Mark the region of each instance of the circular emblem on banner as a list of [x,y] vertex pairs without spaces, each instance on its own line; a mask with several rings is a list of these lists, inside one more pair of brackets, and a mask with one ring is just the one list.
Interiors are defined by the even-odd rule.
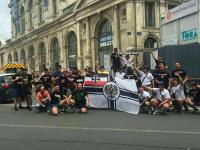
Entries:
[[168,11],[166,16],[167,20],[170,20],[172,17],[172,12],[170,11]]
[[103,87],[103,93],[106,98],[110,100],[115,101],[119,98],[120,94],[120,90],[119,86],[115,83],[113,82],[107,82]]

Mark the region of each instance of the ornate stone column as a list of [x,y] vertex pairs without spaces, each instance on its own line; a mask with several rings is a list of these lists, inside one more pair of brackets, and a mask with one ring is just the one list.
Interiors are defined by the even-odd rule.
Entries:
[[35,27],[36,29],[39,28],[40,20],[40,1],[38,0],[33,1],[35,2],[35,8],[34,6],[35,12]]
[[136,4],[135,0],[127,0],[126,2],[127,18],[127,43],[128,41],[127,46],[129,47],[127,47],[128,49],[133,48],[137,48],[137,38],[136,23]]
[[115,47],[119,49],[121,48],[120,45],[121,45],[120,42],[120,32],[119,17],[119,12],[118,5],[115,5],[113,9],[114,9],[114,44],[113,42],[114,46]]

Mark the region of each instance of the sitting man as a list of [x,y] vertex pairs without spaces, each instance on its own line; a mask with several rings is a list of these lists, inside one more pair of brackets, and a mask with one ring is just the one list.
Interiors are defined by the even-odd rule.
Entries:
[[62,108],[61,112],[64,112],[66,108],[66,107],[70,107],[74,109],[75,113],[76,111],[74,106],[75,104],[75,100],[72,99],[72,96],[70,99],[71,91],[68,89],[67,88],[64,92],[63,99],[64,97],[64,99],[60,101],[60,104]]
[[51,109],[52,115],[57,116],[59,111],[60,103],[61,101],[65,99],[63,95],[62,97],[62,91],[61,93],[59,85],[56,85],[53,90],[52,94],[51,95]]
[[189,96],[187,100],[187,104],[194,109],[194,113],[195,112],[199,110],[194,106],[199,106],[200,104],[200,88],[196,85],[198,84],[194,82],[190,85],[192,86],[189,92]]
[[39,112],[46,111],[50,112],[50,104],[51,98],[48,91],[44,89],[46,88],[43,86],[42,85],[39,89],[39,90],[36,94],[36,112]]
[[87,92],[83,89],[83,84],[79,83],[78,82],[77,87],[76,89],[68,99],[71,99],[73,96],[73,98],[75,101],[75,107],[78,109],[84,114],[87,112],[86,103],[87,105],[86,96],[87,98],[87,99],[90,103],[90,97]]
[[151,112],[150,97],[150,93],[144,90],[144,87],[140,87],[139,90],[139,94],[140,108],[140,112],[143,113],[150,113]]
[[179,113],[183,112],[182,111],[182,107],[185,102],[186,97],[185,99],[184,88],[184,82],[181,77],[182,76],[178,75],[178,78],[174,78],[172,83],[173,85],[170,92],[172,99],[172,103],[174,107],[174,110],[178,112]]
[[168,90],[164,88],[164,84],[161,82],[159,83],[158,84],[159,88],[152,88],[145,86],[144,86],[147,90],[152,91],[156,94],[156,97],[152,99],[151,100],[151,105],[153,108],[153,114],[159,114],[159,112],[155,109],[159,109],[159,110],[163,109],[163,113],[164,112],[169,109],[170,105],[170,101],[171,99],[170,94]]

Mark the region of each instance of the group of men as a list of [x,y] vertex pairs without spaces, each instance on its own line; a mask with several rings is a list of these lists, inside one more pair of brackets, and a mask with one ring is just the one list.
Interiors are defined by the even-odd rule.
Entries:
[[[77,112],[81,112],[85,114],[87,111],[86,101],[90,101],[90,98],[86,91],[84,91],[83,85],[84,81],[84,77],[80,71],[76,68],[68,70],[62,70],[61,66],[57,65],[55,72],[51,72],[47,69],[41,74],[37,82],[35,82],[35,89],[34,94],[32,89],[33,80],[32,75],[28,74],[26,69],[22,71],[18,69],[16,74],[13,76],[12,81],[14,85],[13,88],[15,100],[14,105],[14,109],[17,111],[23,108],[21,104],[23,99],[27,101],[27,109],[32,110],[32,102],[31,95],[35,94],[36,104],[36,112],[50,112],[54,115],[59,115],[59,110],[63,112],[68,109],[72,109],[72,110]],[[19,107],[17,106],[19,103]]]
[[135,65],[133,60],[130,59],[129,55],[126,55],[124,59],[121,54],[119,54],[117,49],[115,48],[111,56],[112,67],[111,65],[114,76],[118,72],[124,72],[124,79],[134,79],[137,83],[141,108],[141,112],[156,114],[163,112],[170,111],[171,106],[173,106],[173,111],[180,113],[182,112],[182,108],[184,105],[185,110],[189,112],[188,106],[193,108],[194,112],[198,111],[196,106],[200,105],[200,87],[197,83],[193,82],[189,91],[186,88],[186,83],[189,79],[185,70],[181,66],[180,62],[175,62],[175,68],[170,74],[167,70],[168,66],[161,57],[156,58],[152,52],[152,55],[156,63],[156,66],[154,70],[150,71],[149,67],[143,65],[139,67]]

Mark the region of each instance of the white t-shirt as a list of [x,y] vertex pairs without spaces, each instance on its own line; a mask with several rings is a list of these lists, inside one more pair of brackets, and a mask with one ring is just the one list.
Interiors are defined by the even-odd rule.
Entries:
[[172,87],[170,93],[171,95],[175,94],[175,100],[181,99],[185,99],[184,88],[184,86],[183,86],[179,84],[180,85],[174,86]]
[[139,97],[141,100],[146,98],[149,99],[150,97],[150,96],[149,92],[145,91],[141,92],[143,93],[139,93]]
[[161,92],[159,88],[153,88],[153,91],[156,95],[156,99],[159,100],[164,101],[166,99],[170,99],[171,98],[170,95],[169,91],[166,89],[165,89],[162,91]]
[[[143,81],[142,85],[150,85],[152,80],[154,80],[154,78],[152,74],[150,73],[145,74],[144,72],[140,71],[139,75],[140,73],[140,77],[141,83]],[[147,75],[147,76],[146,77],[146,75]],[[144,80],[144,78],[145,78],[145,79]]]

